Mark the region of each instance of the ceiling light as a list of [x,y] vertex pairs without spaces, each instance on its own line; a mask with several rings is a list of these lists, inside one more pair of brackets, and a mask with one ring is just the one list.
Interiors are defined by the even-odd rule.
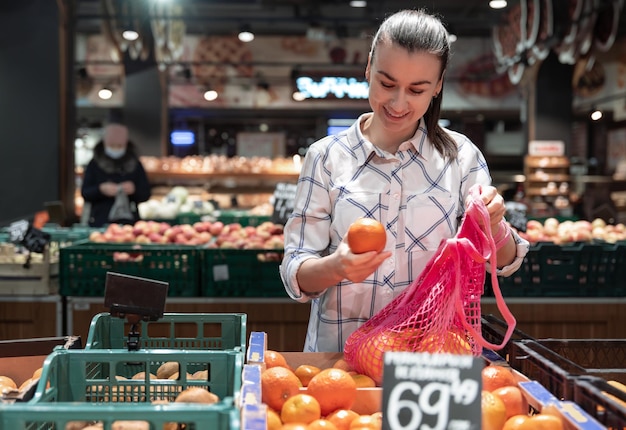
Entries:
[[505,0],[490,0],[489,5],[492,9],[502,9],[506,7],[507,7],[507,1]]
[[122,32],[122,36],[125,40],[130,41],[134,41],[138,39],[139,38],[139,34],[137,31],[133,30],[125,30]]
[[238,37],[241,42],[247,43],[253,41],[255,37],[254,33],[252,33],[250,27],[246,25],[242,27],[240,33],[239,31]]
[[204,92],[203,96],[205,100],[209,101],[213,101],[217,99],[218,98],[218,94],[217,91],[213,90],[208,90]]
[[103,100],[108,100],[112,98],[113,92],[110,88],[105,86],[98,91],[98,97]]
[[292,95],[293,100],[296,101],[301,101],[305,100],[305,98],[304,94],[298,91],[295,91]]
[[593,121],[597,121],[601,119],[603,115],[602,111],[598,109],[594,109],[590,116]]
[[448,35],[448,39],[450,43],[453,43],[458,39],[456,34],[452,33],[449,33]]
[[348,4],[352,7],[357,8],[363,8],[367,6],[367,1],[361,0],[353,0]]

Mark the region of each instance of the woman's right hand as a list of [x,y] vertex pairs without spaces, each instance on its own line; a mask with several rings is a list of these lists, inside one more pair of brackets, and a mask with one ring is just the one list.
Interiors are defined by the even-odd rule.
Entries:
[[104,182],[100,184],[99,188],[101,193],[106,196],[113,197],[117,195],[119,185],[115,183],[111,182]]
[[353,253],[345,240],[343,240],[338,247],[333,255],[337,273],[341,274],[342,277],[356,283],[361,282],[371,275],[380,265],[385,260],[393,254],[388,251],[383,251],[379,253],[375,251],[370,251],[365,253],[357,254]]

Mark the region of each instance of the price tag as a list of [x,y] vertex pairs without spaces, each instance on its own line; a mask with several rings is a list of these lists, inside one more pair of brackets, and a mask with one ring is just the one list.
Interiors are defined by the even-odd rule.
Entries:
[[383,402],[383,430],[406,430],[413,429],[448,430],[467,430],[481,428],[481,371],[484,366],[482,358],[466,355],[438,354],[403,352],[386,352],[384,357]]
[[29,222],[26,220],[20,220],[14,222],[10,224],[8,228],[10,236],[10,241],[14,243],[21,243],[24,238],[29,227]]
[[23,245],[28,251],[39,253],[43,253],[46,245],[50,242],[51,235],[35,228],[31,226],[27,231],[22,240]]
[[273,212],[271,220],[275,223],[280,224],[285,224],[293,210],[296,192],[297,184],[285,183],[278,183],[273,194],[274,204]]

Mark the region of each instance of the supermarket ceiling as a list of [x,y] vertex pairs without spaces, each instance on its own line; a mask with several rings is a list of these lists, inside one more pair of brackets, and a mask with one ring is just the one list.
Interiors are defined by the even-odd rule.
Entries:
[[179,19],[184,22],[186,34],[226,35],[235,33],[243,26],[249,26],[251,30],[260,35],[294,35],[331,33],[342,37],[355,37],[372,34],[385,16],[402,8],[424,8],[441,16],[451,30],[460,36],[490,36],[492,28],[502,14],[489,8],[487,0],[432,0],[423,2],[402,0],[370,0],[364,8],[350,7],[348,0],[339,1],[323,0],[186,0],[172,1],[169,6],[163,6],[156,10],[149,0],[76,0],[76,30],[80,33],[96,33],[101,31],[103,23],[112,21],[121,22],[130,18],[138,21],[147,15]]

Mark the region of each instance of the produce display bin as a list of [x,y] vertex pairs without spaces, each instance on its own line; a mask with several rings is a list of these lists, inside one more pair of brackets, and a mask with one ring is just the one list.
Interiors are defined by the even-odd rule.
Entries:
[[195,297],[199,296],[201,250],[193,246],[153,244],[101,243],[81,243],[61,249],[60,268],[60,296],[104,296],[106,273],[110,271],[169,283],[168,296]]
[[[243,313],[166,313],[157,321],[141,321],[139,328],[139,345],[141,349],[191,349],[214,350],[232,350],[245,351],[246,341],[246,327],[247,315]],[[130,326],[124,319],[112,316],[108,313],[101,313],[94,316],[91,322],[85,349],[121,349],[126,348],[127,336]]]
[[609,384],[605,379],[596,377],[582,377],[577,379],[574,385],[574,402],[597,419],[602,424],[610,429],[622,429],[626,428],[626,392]]
[[[40,382],[32,399],[24,403],[0,405],[0,428],[15,429],[63,429],[69,421],[101,421],[105,423],[105,429],[109,429],[114,421],[125,420],[137,420],[148,421],[152,428],[163,428],[163,424],[170,422],[185,423],[189,429],[238,429],[238,411],[234,404],[234,397],[241,387],[241,375],[244,354],[240,351],[201,351],[145,350],[129,352],[118,350],[86,350],[56,350],[47,357],[44,363]],[[152,404],[158,400],[173,401],[182,390],[192,386],[204,387],[219,397],[220,401],[214,405],[186,404]],[[140,372],[155,374],[161,364],[172,361],[179,362],[181,376],[177,379],[152,379],[148,376],[137,379],[129,379]],[[208,376],[198,379],[191,379],[190,374],[206,369]]]
[[[491,314],[481,315],[481,331],[484,339],[493,344],[501,345],[504,340],[508,327],[506,322],[499,318]],[[516,328],[515,328],[511,337],[501,350],[493,351],[508,362],[511,351],[513,342],[517,340],[533,340],[531,336]]]
[[202,262],[203,274],[201,294],[206,297],[287,297],[279,272],[279,265],[283,255],[283,250],[219,249],[204,249]]
[[[626,245],[622,243],[613,244],[603,243],[572,243],[560,245],[546,242],[541,242],[531,246],[520,269],[511,276],[498,278],[500,288],[504,297],[620,297],[626,295],[626,287],[623,280],[626,275]],[[486,291],[493,296],[489,277],[486,281]]]
[[626,383],[626,340],[560,339],[545,339],[541,340],[513,341],[509,362],[511,366],[531,379],[537,380],[557,397],[573,401],[574,386],[577,378],[581,376],[593,376],[616,381]]

